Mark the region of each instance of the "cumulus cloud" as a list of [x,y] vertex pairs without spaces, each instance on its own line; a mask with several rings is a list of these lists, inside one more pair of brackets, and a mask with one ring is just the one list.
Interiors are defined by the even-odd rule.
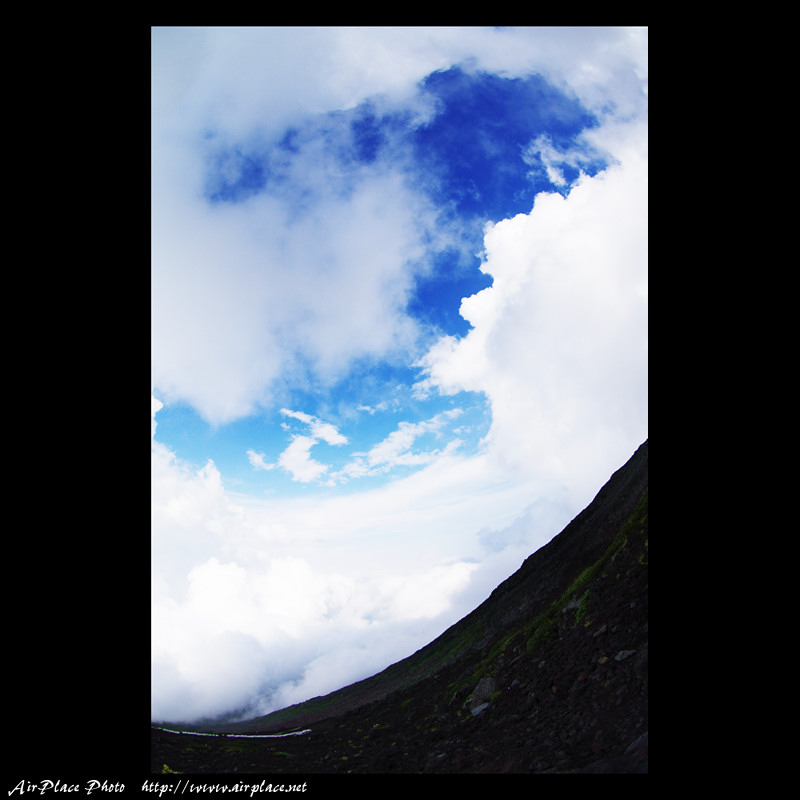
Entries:
[[493,285],[462,301],[461,312],[474,328],[461,340],[450,337],[439,340],[422,360],[428,383],[449,394],[464,390],[484,392],[491,403],[492,425],[487,440],[493,456],[514,469],[558,477],[574,486],[582,502],[604,476],[610,463],[623,463],[634,443],[645,439],[647,430],[647,129],[634,122],[628,129],[618,129],[613,144],[616,163],[594,177],[583,176],[566,196],[556,193],[539,193],[530,212],[487,227],[483,270],[494,277]]

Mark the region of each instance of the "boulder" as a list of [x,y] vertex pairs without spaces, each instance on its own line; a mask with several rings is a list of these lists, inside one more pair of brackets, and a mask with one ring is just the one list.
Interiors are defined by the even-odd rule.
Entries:
[[470,711],[475,714],[478,707],[488,703],[492,694],[495,690],[496,686],[495,680],[490,675],[480,680],[474,689],[468,701],[468,706]]

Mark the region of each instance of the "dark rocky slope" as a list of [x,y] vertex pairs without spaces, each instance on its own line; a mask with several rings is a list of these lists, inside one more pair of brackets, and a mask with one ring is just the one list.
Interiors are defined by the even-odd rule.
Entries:
[[151,769],[196,773],[433,773],[648,772],[648,445],[646,441],[623,467],[614,474],[589,505],[557,537],[537,551],[480,606],[430,644],[377,675],[333,693],[245,723],[212,728],[216,733],[270,733],[311,728],[310,734],[278,739],[246,739],[229,736],[201,737],[152,729]]

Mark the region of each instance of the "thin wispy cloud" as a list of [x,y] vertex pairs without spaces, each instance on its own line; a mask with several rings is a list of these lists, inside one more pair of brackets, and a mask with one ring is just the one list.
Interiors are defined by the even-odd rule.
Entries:
[[608,28],[154,28],[152,32],[152,719],[178,721],[222,714],[265,712],[356,681],[413,652],[474,607],[529,554],[560,530],[647,435],[647,30]]

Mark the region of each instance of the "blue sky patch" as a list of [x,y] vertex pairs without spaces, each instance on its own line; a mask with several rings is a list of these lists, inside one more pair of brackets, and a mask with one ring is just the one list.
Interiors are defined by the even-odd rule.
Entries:
[[482,73],[468,73],[458,67],[434,73],[423,82],[423,90],[436,97],[440,110],[431,123],[416,130],[414,139],[419,161],[439,179],[432,192],[444,203],[453,203],[459,213],[494,221],[530,211],[536,192],[551,189],[549,182],[531,179],[522,154],[533,140],[545,132],[562,147],[572,143],[581,132],[596,125],[596,120],[575,101],[569,99],[537,75],[524,78],[508,78]]

